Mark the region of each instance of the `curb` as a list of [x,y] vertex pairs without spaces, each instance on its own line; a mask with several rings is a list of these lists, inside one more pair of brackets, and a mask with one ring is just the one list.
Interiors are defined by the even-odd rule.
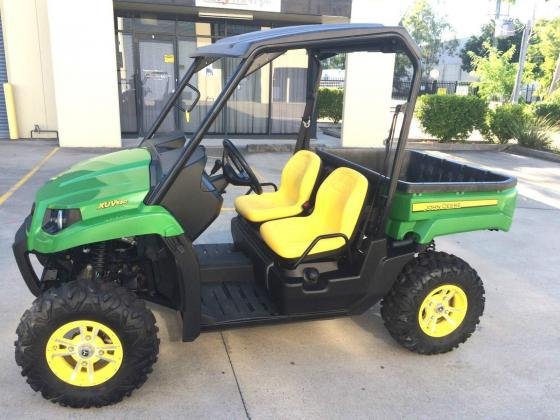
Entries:
[[464,143],[450,143],[428,142],[416,142],[412,141],[407,143],[406,149],[423,150],[446,151],[505,151],[509,146],[502,144],[494,144],[481,142],[479,143],[472,142]]
[[341,136],[341,132],[340,128],[321,128],[321,130],[323,133],[332,137],[339,138],[340,140]]
[[[293,152],[296,143],[295,139],[289,143],[277,144],[268,144],[264,143],[252,144],[248,144],[245,146],[245,150],[250,153],[258,153],[289,152]],[[310,145],[310,149],[314,150],[318,148],[326,148],[330,147],[322,143],[318,143],[312,142]]]
[[507,152],[512,154],[530,157],[537,158],[558,163],[560,163],[560,154],[555,153],[541,150],[533,149],[517,145],[509,145],[506,150]]
[[[241,145],[243,146],[238,146],[239,149],[247,152],[248,153],[290,153],[294,151],[295,145],[295,139],[293,142],[280,144],[268,144],[264,143]],[[212,154],[221,156],[223,149],[221,146],[206,146],[206,150],[208,154],[212,153]],[[313,150],[317,148],[328,148],[328,146],[322,143],[316,144],[312,143],[310,147]]]

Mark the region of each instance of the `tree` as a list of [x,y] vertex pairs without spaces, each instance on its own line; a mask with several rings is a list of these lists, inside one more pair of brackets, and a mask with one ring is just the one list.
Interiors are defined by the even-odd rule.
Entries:
[[323,64],[323,68],[330,69],[345,69],[346,54],[338,54],[334,56],[326,59],[325,59]]
[[480,96],[488,100],[497,99],[503,102],[509,98],[514,86],[518,63],[512,63],[512,58],[515,52],[515,46],[513,45],[503,53],[486,41],[483,45],[485,53],[479,56],[473,52],[469,52],[474,70],[472,73],[480,79],[472,85],[479,88],[478,92]]
[[[484,43],[492,43],[495,31],[495,21],[492,20],[481,27],[481,34],[477,36],[472,36],[468,39],[460,53],[460,55],[462,62],[462,69],[469,72],[474,70],[471,57],[468,52],[471,52],[478,56],[481,56],[485,54]],[[515,51],[511,59],[514,62],[518,62],[519,58],[519,52],[523,34],[524,24],[516,19],[513,23],[515,29],[515,33],[513,36],[505,38],[499,38],[496,44],[497,50],[503,53],[508,50],[513,46],[515,46]]]
[[[445,42],[441,39],[445,31],[452,31],[450,24],[442,17],[436,14],[427,0],[416,0],[414,4],[400,21],[400,25],[405,27],[419,46],[422,53],[423,75],[427,76],[431,69],[438,64],[441,54],[445,52],[452,53],[457,49],[457,40]],[[406,56],[397,53],[396,62],[396,73],[397,77],[402,77],[408,75],[408,70],[410,63]]]
[[531,72],[533,77],[539,84],[540,88],[539,90],[541,94],[545,95],[549,90],[560,55],[560,16],[552,20],[541,20],[536,23],[533,32],[533,36],[528,51],[528,61],[531,65]]
[[547,93],[550,96],[555,92],[558,90],[558,86],[560,82],[560,53],[556,62],[555,69],[553,75],[552,80]]

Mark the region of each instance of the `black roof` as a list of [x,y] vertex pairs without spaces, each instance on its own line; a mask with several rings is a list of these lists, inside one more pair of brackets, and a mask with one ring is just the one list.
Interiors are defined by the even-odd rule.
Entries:
[[282,27],[273,29],[252,32],[222,39],[213,44],[198,48],[191,57],[211,56],[247,57],[257,48],[263,46],[280,47],[315,41],[324,41],[326,46],[331,41],[340,41],[347,37],[350,44],[359,38],[383,35],[398,37],[404,40],[413,54],[419,57],[420,53],[417,46],[403,27],[397,26],[386,26],[374,23],[352,23],[350,24],[320,24]]

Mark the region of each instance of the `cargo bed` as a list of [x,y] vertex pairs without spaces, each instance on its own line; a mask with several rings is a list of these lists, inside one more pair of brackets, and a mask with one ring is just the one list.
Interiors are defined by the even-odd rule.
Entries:
[[[403,162],[386,230],[388,236],[400,240],[412,234],[419,243],[428,243],[436,236],[483,229],[502,230],[507,231],[510,227],[515,206],[516,194],[515,186],[517,182],[515,178],[429,155],[425,153],[406,150],[404,154]],[[330,148],[317,151],[326,167],[346,166],[357,170],[366,176],[372,185],[378,185],[387,178],[382,175],[385,149],[345,148]]]

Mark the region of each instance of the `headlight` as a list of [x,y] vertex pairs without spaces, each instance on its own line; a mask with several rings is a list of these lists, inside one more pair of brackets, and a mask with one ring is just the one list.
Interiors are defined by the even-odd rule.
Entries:
[[81,214],[79,209],[46,209],[44,217],[42,226],[43,230],[50,234],[54,234],[71,225],[81,220]]

